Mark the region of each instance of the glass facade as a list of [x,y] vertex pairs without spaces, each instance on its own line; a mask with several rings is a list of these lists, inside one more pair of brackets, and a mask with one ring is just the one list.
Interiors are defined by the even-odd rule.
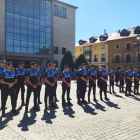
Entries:
[[41,0],[6,0],[6,51],[8,52],[23,53],[34,54],[51,55],[51,2],[46,0],[47,1]]

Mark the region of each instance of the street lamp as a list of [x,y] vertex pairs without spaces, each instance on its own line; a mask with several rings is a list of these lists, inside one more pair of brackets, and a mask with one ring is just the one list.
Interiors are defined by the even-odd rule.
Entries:
[[139,68],[139,52],[140,40],[140,35],[138,33],[137,37],[137,41],[138,53],[138,70]]

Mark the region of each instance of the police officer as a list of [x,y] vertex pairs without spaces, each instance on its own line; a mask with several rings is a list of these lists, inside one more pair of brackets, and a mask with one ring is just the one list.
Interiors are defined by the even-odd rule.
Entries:
[[3,88],[3,94],[2,109],[2,117],[5,117],[5,110],[6,102],[9,94],[11,97],[12,108],[12,112],[13,114],[17,114],[17,113],[15,109],[16,100],[15,99],[15,85],[17,82],[17,80],[15,72],[14,72],[10,69],[12,69],[12,64],[13,63],[9,62],[7,64],[7,70],[4,71],[1,76],[1,82],[3,85],[2,84]]
[[[0,63],[0,78],[2,76],[2,72],[6,70],[5,65],[6,61],[5,60],[1,60]],[[3,94],[2,89],[1,78],[0,80],[0,84],[1,96],[1,110],[2,108],[2,97],[3,95],[2,92]]]
[[99,73],[100,75],[100,100],[104,101],[103,100],[102,96],[102,92],[104,92],[105,100],[108,100],[106,101],[111,100],[107,98],[107,84],[108,78],[108,74],[106,70],[106,66],[104,64],[102,67],[102,71],[101,69]]
[[[58,72],[56,68],[56,64],[54,62],[52,65],[52,69],[54,72],[56,77],[56,81],[58,77]],[[55,102],[59,102],[57,98],[56,92],[57,88],[57,80],[54,86],[54,92]]]
[[81,105],[81,103],[80,99],[82,99],[82,103],[87,103],[87,101],[85,99],[85,95],[88,82],[88,74],[86,70],[86,65],[87,64],[83,63],[81,65],[81,70],[79,71],[80,83],[80,96],[78,98],[78,104]]
[[[131,90],[133,78],[133,73],[131,69],[131,66],[130,68],[129,66],[128,71],[126,71],[126,81],[127,79],[126,87],[125,96],[131,96]],[[129,94],[126,93],[129,92]]]
[[26,72],[27,71],[23,68],[24,66],[23,62],[20,62],[19,64],[19,68],[16,69],[15,72],[17,76],[17,80],[18,80],[16,84],[16,104],[17,106],[17,101],[20,88],[21,90],[21,98],[22,102],[21,105],[24,106],[25,106],[24,98],[25,90],[24,83]]
[[39,93],[38,86],[38,85],[40,81],[39,73],[36,69],[36,64],[35,62],[31,62],[31,67],[27,72],[26,76],[27,80],[27,90],[26,105],[25,112],[28,113],[28,109],[29,101],[31,94],[32,91],[34,94],[34,110],[39,111],[39,108],[37,106],[37,98]]
[[62,86],[62,106],[65,106],[65,94],[67,91],[67,101],[68,103],[67,104],[72,106],[72,103],[70,101],[70,91],[71,77],[71,73],[68,65],[65,65],[64,68],[64,70],[62,74],[62,81],[63,79]]
[[45,80],[44,78],[45,82],[45,87],[46,85],[45,92],[45,100],[44,98],[45,102],[45,109],[48,109],[47,104],[47,100],[49,95],[49,101],[51,101],[51,106],[52,108],[56,108],[56,106],[54,104],[53,99],[55,87],[56,81],[56,74],[52,69],[52,65],[50,62],[48,65],[48,69],[45,73]]
[[42,86],[42,71],[40,70],[40,66],[38,65],[37,64],[36,68],[39,73],[40,80],[38,86],[39,93],[38,94],[38,104],[42,104],[41,100],[40,99],[40,94]]
[[120,79],[120,83],[119,90],[120,88],[120,93],[124,92],[124,86],[125,74],[124,67],[122,67],[120,71],[119,69]]
[[97,102],[95,101],[97,101],[96,98],[96,69],[95,71],[93,63],[90,67],[90,70],[88,72],[89,82],[89,86],[88,97],[88,101],[90,104],[90,94],[92,87],[93,89],[93,101]]
[[135,95],[139,94],[139,90],[138,92],[139,88],[139,83],[140,79],[138,69],[139,68],[135,68],[135,70],[133,74],[134,76],[134,93]]
[[81,64],[78,65],[78,70],[76,72],[75,77],[76,75],[77,85],[77,91],[76,89],[77,95],[77,100],[79,95],[80,97],[79,93],[80,95],[80,83],[79,72],[81,69]]
[[118,67],[116,73],[115,78],[116,86],[118,86],[119,78],[120,76],[119,71],[120,69]]
[[114,88],[114,78],[115,74],[114,73],[114,69],[112,68],[110,68],[109,77],[109,86],[110,92],[112,95],[111,88],[112,88],[113,93],[115,93]]

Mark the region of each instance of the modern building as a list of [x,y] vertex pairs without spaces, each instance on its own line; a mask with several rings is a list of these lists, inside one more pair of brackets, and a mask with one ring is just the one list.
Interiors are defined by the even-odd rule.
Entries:
[[52,61],[56,62],[57,66],[59,67],[62,58],[64,53],[68,50],[72,52],[74,57],[75,51],[75,12],[77,7],[55,0],[0,0],[0,28],[1,26],[0,33],[0,59],[4,58],[8,61],[9,59],[13,61],[14,66],[17,66],[18,61],[24,61],[28,67],[31,61],[36,61],[42,68],[46,68],[47,64]]

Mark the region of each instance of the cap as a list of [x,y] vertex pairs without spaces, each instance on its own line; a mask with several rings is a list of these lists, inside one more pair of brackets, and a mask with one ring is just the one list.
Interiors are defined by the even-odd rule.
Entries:
[[1,60],[0,63],[6,63],[6,61],[5,60]]
[[8,66],[12,65],[12,62],[7,62],[6,66],[7,65]]
[[69,68],[69,66],[67,65],[65,65],[64,68]]
[[40,68],[40,66],[38,65],[36,65],[36,68]]
[[102,65],[102,67],[106,68],[106,65]]
[[54,63],[52,63],[52,65],[57,65]]
[[114,70],[111,66],[110,70]]
[[34,61],[29,64],[31,65],[36,65],[36,63]]
[[24,63],[23,62],[19,62],[19,65],[24,65]]
[[84,62],[83,64],[82,62],[81,67],[83,66],[87,66]]
[[49,62],[48,67],[52,66],[52,63],[50,63]]
[[94,64],[91,64],[90,67],[94,67]]

